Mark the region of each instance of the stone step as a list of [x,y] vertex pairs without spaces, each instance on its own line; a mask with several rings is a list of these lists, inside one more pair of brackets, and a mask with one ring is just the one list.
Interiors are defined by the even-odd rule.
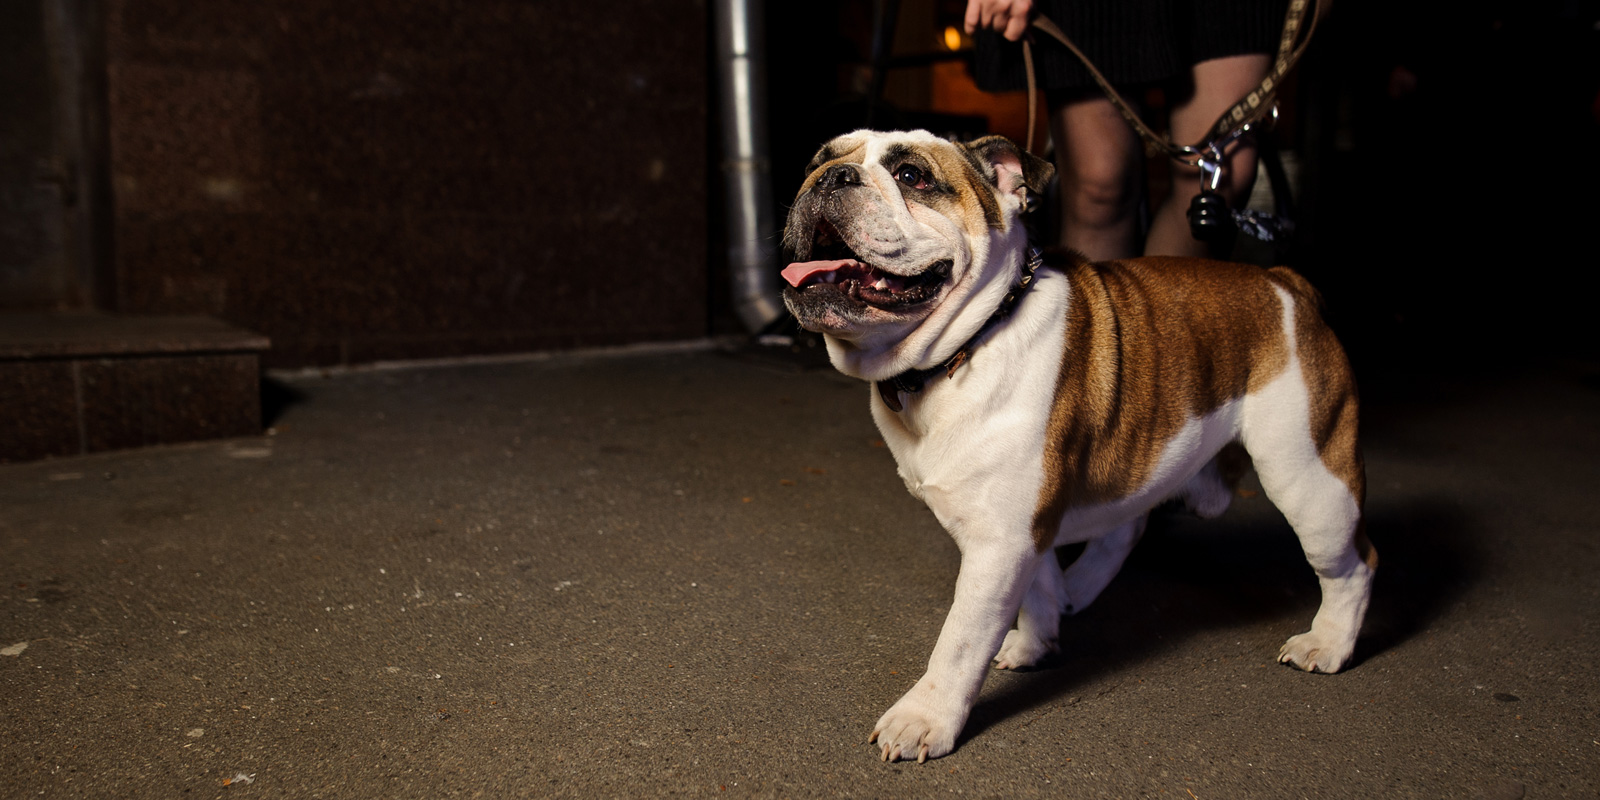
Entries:
[[0,312],[0,462],[23,461],[153,445],[260,434],[261,424],[259,355],[271,345],[266,337],[205,317],[140,316],[76,312],[40,313]]

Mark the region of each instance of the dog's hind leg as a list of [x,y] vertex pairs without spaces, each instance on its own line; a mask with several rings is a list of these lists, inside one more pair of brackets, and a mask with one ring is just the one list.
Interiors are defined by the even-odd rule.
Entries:
[[1324,394],[1316,407],[1317,419],[1313,419],[1307,386],[1293,362],[1289,371],[1258,393],[1248,397],[1243,438],[1264,490],[1293,528],[1321,586],[1322,602],[1309,631],[1289,638],[1280,651],[1279,661],[1307,671],[1333,673],[1349,661],[1368,605],[1377,558],[1363,532],[1364,473],[1355,435],[1355,401],[1353,393]]
[[1093,602],[1120,570],[1127,557],[1142,535],[1148,516],[1142,514],[1136,519],[1114,529],[1110,533],[1089,541],[1077,559],[1063,572],[1052,553],[1047,552],[1039,561],[1033,581],[1023,599],[1015,629],[1008,631],[995,661],[996,667],[1003,669],[1034,666],[1047,655],[1057,651],[1061,615],[1078,613]]
[[1036,666],[1045,656],[1058,650],[1060,619],[1064,597],[1062,585],[1062,571],[1053,554],[1048,551],[1039,558],[1034,579],[1023,598],[1015,629],[1008,631],[994,662],[998,669],[1014,669]]
[[1354,496],[1334,479],[1284,477],[1282,473],[1270,472],[1258,462],[1258,470],[1267,493],[1291,523],[1321,586],[1322,602],[1309,631],[1289,638],[1279,652],[1279,661],[1308,671],[1331,673],[1340,670],[1351,656],[1368,603],[1376,560],[1364,540],[1362,511]]
[[1142,514],[1136,518],[1087,543],[1083,553],[1066,569],[1062,578],[1061,613],[1076,614],[1087,608],[1109,584],[1122,567],[1126,559],[1143,534],[1148,520],[1148,514]]
[[1224,513],[1230,504],[1240,479],[1249,468],[1249,457],[1237,443],[1231,443],[1214,457],[1193,477],[1185,485],[1180,496],[1188,509],[1202,518],[1209,519],[1217,517]]

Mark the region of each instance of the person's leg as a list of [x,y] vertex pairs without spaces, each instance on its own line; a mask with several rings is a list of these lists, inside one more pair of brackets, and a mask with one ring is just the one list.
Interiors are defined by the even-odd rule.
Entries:
[[[1181,144],[1194,144],[1203,137],[1221,114],[1258,85],[1271,65],[1271,58],[1264,54],[1247,54],[1204,61],[1192,66],[1193,92],[1173,105],[1170,117],[1173,140]],[[1200,192],[1199,169],[1174,164],[1172,190],[1152,219],[1144,250],[1146,254],[1209,256],[1207,244],[1193,238],[1186,215],[1192,198]],[[1256,154],[1254,145],[1237,143],[1224,154],[1227,161],[1220,190],[1233,209],[1248,195],[1256,175]]]
[[1080,95],[1051,104],[1050,121],[1060,188],[1060,244],[1074,249],[1093,260],[1124,258],[1138,255],[1138,211],[1142,182],[1142,142],[1110,102],[1097,93]]

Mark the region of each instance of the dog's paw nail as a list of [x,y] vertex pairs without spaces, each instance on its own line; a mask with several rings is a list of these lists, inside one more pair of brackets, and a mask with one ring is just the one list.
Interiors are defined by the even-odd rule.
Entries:
[[917,758],[918,764],[925,763],[929,750],[929,746],[923,743],[919,749],[918,760]]
[[1349,660],[1349,647],[1330,646],[1326,638],[1320,638],[1313,632],[1292,637],[1281,649],[1279,659],[1281,663],[1285,663],[1307,672],[1325,674],[1337,673]]

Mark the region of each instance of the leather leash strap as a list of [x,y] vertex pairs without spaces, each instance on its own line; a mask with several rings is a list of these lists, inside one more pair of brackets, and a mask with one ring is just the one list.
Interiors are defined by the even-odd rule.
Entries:
[[[1257,87],[1223,113],[1211,127],[1209,136],[1193,146],[1177,145],[1159,136],[1142,121],[1136,112],[1086,56],[1052,21],[1041,15],[1034,18],[1032,27],[1054,38],[1075,55],[1119,112],[1141,137],[1177,161],[1194,165],[1219,142],[1224,143],[1245,128],[1270,114],[1274,105],[1276,89],[1304,52],[1316,27],[1316,13],[1311,14],[1309,22],[1305,20],[1307,9],[1314,0],[1290,0],[1274,66]],[[1028,89],[1028,125],[1025,149],[1031,153],[1036,117],[1036,80],[1029,35],[1023,39],[1023,53]]]

